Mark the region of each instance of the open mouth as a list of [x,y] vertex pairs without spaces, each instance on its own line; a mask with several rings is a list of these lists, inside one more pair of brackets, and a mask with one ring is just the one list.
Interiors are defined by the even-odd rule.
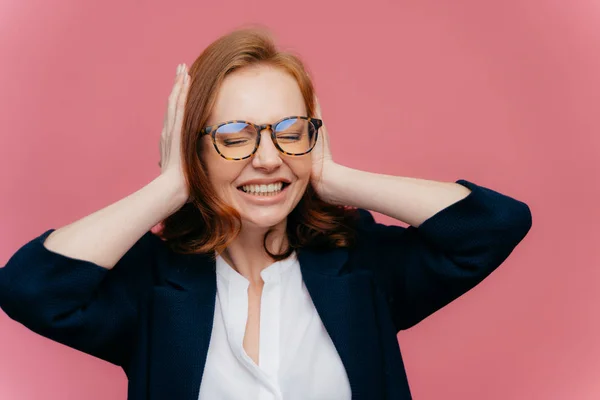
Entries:
[[287,182],[277,182],[270,184],[251,185],[247,185],[239,186],[237,189],[243,192],[251,195],[267,197],[270,196],[276,196],[287,188],[291,184]]

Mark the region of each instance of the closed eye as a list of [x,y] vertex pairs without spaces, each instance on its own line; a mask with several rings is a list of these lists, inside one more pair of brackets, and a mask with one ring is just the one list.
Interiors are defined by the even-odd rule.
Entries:
[[278,141],[283,141],[281,140],[288,141],[296,141],[301,139],[301,135],[299,134],[287,134],[285,135],[278,135],[277,138]]
[[223,140],[223,144],[226,146],[234,146],[247,144],[250,141],[247,139],[230,139],[226,140]]

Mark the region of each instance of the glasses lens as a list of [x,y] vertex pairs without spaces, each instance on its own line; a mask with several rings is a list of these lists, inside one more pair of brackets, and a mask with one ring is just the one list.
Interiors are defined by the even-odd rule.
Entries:
[[218,128],[215,135],[215,143],[220,153],[227,158],[238,159],[248,157],[253,151],[255,147],[257,134],[256,129],[251,125],[244,123],[239,123],[228,123]]
[[279,123],[275,128],[275,135],[277,143],[282,150],[287,153],[297,155],[309,152],[315,146],[317,135],[317,128],[308,120],[297,118],[289,118]]

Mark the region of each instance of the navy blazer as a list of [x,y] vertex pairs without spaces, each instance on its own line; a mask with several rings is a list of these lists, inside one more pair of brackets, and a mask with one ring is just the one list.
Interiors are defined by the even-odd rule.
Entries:
[[[297,253],[303,279],[321,319],[341,358],[349,379],[353,399],[410,399],[411,395],[397,339],[397,331],[409,328],[469,290],[481,281],[505,260],[530,229],[532,221],[529,207],[525,203],[465,180],[457,180],[472,191],[469,195],[435,214],[417,227],[386,226],[375,222],[369,211],[362,210],[357,243],[354,247],[322,251],[302,249]],[[111,271],[90,262],[69,258],[46,249],[42,243],[54,229],[50,229],[21,247],[0,271],[0,306],[8,316],[41,335],[122,367],[128,378],[128,398],[133,400],[152,399],[197,400],[211,335],[216,293],[215,261],[209,255],[180,255],[169,250],[164,242],[150,232],[146,233],[121,259]]]

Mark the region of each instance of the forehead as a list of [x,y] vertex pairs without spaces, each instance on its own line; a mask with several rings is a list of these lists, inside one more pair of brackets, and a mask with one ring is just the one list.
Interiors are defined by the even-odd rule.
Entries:
[[224,80],[217,94],[216,102],[208,121],[208,125],[231,120],[245,120],[259,124],[266,123],[271,123],[288,116],[297,115],[306,115],[306,108],[302,94],[295,78],[284,70],[279,68],[267,66],[253,66],[238,70],[228,75]]

